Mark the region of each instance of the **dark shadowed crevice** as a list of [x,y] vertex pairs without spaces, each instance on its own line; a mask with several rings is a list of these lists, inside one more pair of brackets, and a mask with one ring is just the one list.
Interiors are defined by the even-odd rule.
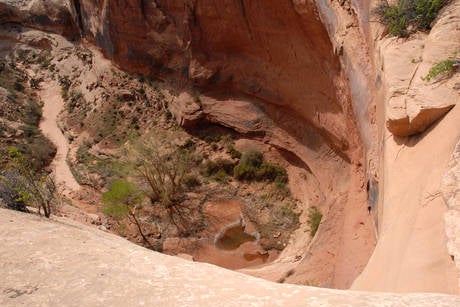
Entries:
[[84,35],[85,33],[84,27],[83,24],[81,9],[80,1],[78,0],[73,0],[73,2],[77,17],[77,26],[80,30],[81,34]]

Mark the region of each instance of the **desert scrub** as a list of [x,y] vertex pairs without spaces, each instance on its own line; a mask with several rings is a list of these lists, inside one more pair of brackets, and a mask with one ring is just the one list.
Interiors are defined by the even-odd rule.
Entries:
[[223,159],[219,158],[214,161],[210,160],[206,160],[202,165],[201,167],[201,171],[202,175],[206,176],[211,177],[217,174],[221,178],[225,175],[231,175],[233,172],[235,164],[231,161],[226,159]]
[[227,148],[227,152],[233,160],[234,159],[240,159],[242,155],[242,153],[236,149],[233,145],[228,145]]
[[374,11],[374,12],[379,18],[381,22],[388,26],[388,31],[390,35],[401,37],[408,37],[413,31],[420,30],[430,30],[432,23],[441,9],[450,1],[447,0],[400,0],[394,5],[389,5],[386,1],[379,5]]
[[69,78],[70,77],[63,75],[65,76],[58,76],[58,82],[61,87],[61,94],[62,98],[66,101],[69,97],[68,93],[70,86],[71,88],[72,83]]
[[430,80],[439,76],[448,76],[452,75],[455,69],[455,65],[453,64],[457,64],[458,60],[446,59],[447,60],[440,61],[433,64],[428,73],[426,76],[421,78],[424,81],[430,81]]
[[311,207],[308,209],[307,224],[309,225],[310,231],[310,237],[314,237],[318,229],[323,216],[320,210],[316,207]]
[[263,156],[261,153],[255,150],[248,150],[242,154],[241,158],[238,164],[234,167],[233,173],[234,177],[239,180],[254,181],[265,181],[274,182],[282,184],[286,184],[288,182],[288,178],[286,170],[283,167],[264,161]]

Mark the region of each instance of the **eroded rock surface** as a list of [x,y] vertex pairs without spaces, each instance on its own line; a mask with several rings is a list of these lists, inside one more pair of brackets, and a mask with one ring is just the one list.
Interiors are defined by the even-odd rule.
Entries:
[[73,11],[73,6],[71,5],[71,1],[50,0],[34,0],[30,1],[18,0],[5,0],[0,2],[0,24],[20,24],[24,26],[28,26],[42,30],[49,31],[60,34],[69,38],[74,39],[79,38],[79,30],[72,13]]
[[452,158],[449,164],[449,169],[442,179],[441,191],[448,208],[447,212],[444,214],[444,218],[446,226],[447,244],[447,248],[449,253],[455,262],[458,272],[460,286],[460,224],[458,223],[460,220],[460,143],[457,143],[453,153]]
[[216,267],[208,264],[196,263],[175,257],[168,256],[145,249],[116,236],[64,219],[47,220],[31,215],[0,209],[0,257],[2,258],[0,286],[0,305],[5,306],[48,306],[52,305],[75,306],[153,306],[157,305],[178,306],[239,306],[247,304],[253,306],[447,306],[460,306],[460,297],[435,294],[382,294],[324,289],[273,283]]
[[[302,180],[294,178],[304,193],[301,200],[305,209],[312,205],[318,205],[326,214],[316,238],[312,241],[305,232],[296,234],[278,261],[268,270],[289,272],[292,267],[298,267],[286,282],[313,283],[320,278],[322,286],[347,288],[364,268],[378,235],[380,245],[357,288],[394,291],[445,291],[455,293],[458,289],[450,285],[454,271],[445,251],[442,217],[444,210],[439,198],[427,211],[420,195],[437,187],[444,163],[430,159],[427,153],[432,150],[431,140],[398,139],[392,136],[408,136],[424,131],[458,103],[458,76],[439,82],[425,82],[419,79],[427,73],[432,63],[442,59],[458,48],[459,0],[453,1],[441,14],[430,34],[418,34],[406,40],[385,37],[381,26],[373,22],[370,10],[377,1],[289,1],[224,1],[218,5],[211,0],[187,1],[73,1],[51,8],[43,1],[13,1],[1,0],[1,23],[17,23],[74,37],[82,36],[101,49],[105,56],[127,71],[143,73],[171,83],[172,88],[185,91],[171,103],[171,111],[183,126],[192,126],[203,119],[228,127],[280,149],[297,168],[307,171]],[[440,139],[449,134],[436,153],[437,158],[445,157],[458,129],[458,122],[453,121],[434,135]],[[401,172],[415,157],[423,162],[423,169],[435,173],[431,178],[413,169]],[[202,91],[199,104],[187,89],[193,85]],[[375,201],[371,204],[365,187],[374,181]],[[52,19],[34,20],[49,10]],[[432,242],[438,247],[434,253],[425,252]],[[73,24],[62,23],[69,15],[73,15]],[[430,229],[428,241],[424,229]],[[392,134],[386,133],[385,123]],[[412,261],[416,254],[420,261]]]
[[422,80],[428,73],[432,65],[437,62],[452,58],[460,48],[460,37],[459,33],[460,17],[460,1],[455,1],[441,12],[437,20],[429,34],[419,33],[406,40],[395,38],[388,38],[380,42],[380,54],[384,72],[384,77],[388,87],[387,102],[387,127],[394,135],[401,136],[412,135],[424,131],[433,123],[444,115],[459,102],[459,95],[456,86],[460,81],[460,75],[456,74],[448,79],[444,76],[428,81]]

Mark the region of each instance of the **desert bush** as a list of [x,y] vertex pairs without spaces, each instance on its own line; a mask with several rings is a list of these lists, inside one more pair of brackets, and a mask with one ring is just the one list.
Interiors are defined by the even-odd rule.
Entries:
[[184,176],[183,182],[186,187],[190,189],[201,185],[201,183],[197,176],[193,174],[188,174]]
[[250,150],[243,153],[241,158],[238,164],[234,168],[233,174],[236,179],[243,180],[252,181],[250,180],[275,182],[281,184],[285,184],[288,182],[288,178],[286,170],[282,167],[268,162],[265,162],[261,153],[255,150]]
[[102,200],[104,204],[103,211],[104,214],[109,216],[120,222],[127,218],[128,222],[134,224],[139,234],[143,240],[149,247],[153,248],[153,244],[148,239],[144,231],[139,218],[143,196],[142,190],[140,190],[133,184],[127,181],[120,180],[112,183],[110,189],[102,195]]
[[70,86],[71,88],[72,83],[69,78],[70,77],[63,75],[65,76],[58,76],[58,82],[61,87],[61,94],[62,98],[66,101],[69,97],[68,93]]
[[257,171],[256,175],[256,179],[259,181],[264,181],[264,180],[272,182],[274,182],[282,184],[286,184],[288,181],[288,176],[286,170],[282,167],[268,162],[264,162]]
[[226,175],[230,175],[233,174],[233,170],[235,166],[235,164],[231,161],[227,159],[223,159],[219,158],[214,161],[210,160],[206,160],[203,164],[201,168],[201,173],[205,176],[212,176],[218,173],[219,172],[223,173],[222,172]]
[[191,149],[195,150],[195,146],[196,146],[195,142],[190,138],[188,138],[181,147],[181,148],[186,149]]
[[32,89],[36,89],[36,90],[40,89],[40,84],[43,80],[43,78],[31,78],[29,81],[29,85]]
[[74,109],[80,106],[85,106],[86,104],[84,97],[82,93],[78,91],[73,91],[73,90],[69,93],[67,93],[67,99],[65,100],[68,100],[67,107],[68,112],[71,113],[75,110]]
[[310,231],[310,237],[314,237],[318,229],[323,216],[320,210],[316,207],[311,207],[308,209],[307,224],[309,225]]
[[430,81],[430,80],[439,76],[446,76],[450,75],[454,72],[455,66],[454,68],[455,60],[449,59],[445,59],[447,60],[440,61],[433,64],[428,73],[425,77],[422,77],[422,80],[426,81]]
[[0,172],[0,205],[3,203],[6,207],[6,208],[10,209],[24,212],[28,212],[26,204],[20,199],[20,195],[15,187],[19,186],[20,182],[20,176],[17,170],[11,169],[6,169]]
[[138,149],[136,157],[137,170],[141,177],[148,187],[147,193],[152,201],[158,201],[166,208],[172,206],[180,195],[184,182],[184,178],[188,173],[192,164],[190,152],[176,147],[164,148],[160,151],[158,147],[154,144],[144,144]]
[[25,88],[24,87],[23,83],[19,80],[18,79],[14,82],[13,86],[14,90],[18,91],[19,92],[23,92]]
[[30,167],[35,170],[41,170],[50,164],[55,155],[57,150],[55,146],[51,141],[41,134],[36,134],[33,138],[29,140],[27,144],[19,146],[20,148],[24,148],[23,151],[26,157],[29,161]]
[[233,160],[234,159],[240,159],[242,155],[242,153],[236,149],[233,145],[228,145],[227,148],[227,152]]
[[29,166],[36,171],[40,170],[47,166],[51,161],[55,155],[56,151],[55,145],[48,139],[42,135],[39,129],[35,126],[26,124],[19,127],[22,131],[25,139],[25,143],[18,144],[17,148],[21,154],[23,154],[28,161]]
[[299,214],[294,211],[295,206],[287,205],[283,205],[281,206],[273,206],[271,213],[272,218],[272,222],[276,225],[282,226],[285,228],[297,228],[297,227],[299,223]]
[[14,171],[3,173],[0,179],[10,192],[13,191],[19,196],[14,200],[19,203],[23,203],[37,208],[40,215],[42,211],[45,217],[49,218],[56,208],[60,203],[60,197],[57,191],[57,187],[53,177],[47,173],[41,170],[37,171],[32,167],[30,160],[15,147],[10,147],[8,155],[9,155],[9,169]]
[[42,107],[40,104],[33,100],[29,100],[26,106],[25,107],[25,113],[24,120],[25,124],[30,125],[38,126],[39,123],[42,115]]
[[407,37],[412,30],[429,30],[432,23],[441,9],[450,1],[446,0],[399,0],[395,5],[388,5],[388,3],[384,2],[376,8],[374,12],[379,16],[381,22],[387,25],[388,27],[389,34],[400,37]]
[[258,168],[262,165],[263,161],[263,156],[259,151],[251,149],[243,153],[240,161],[239,164],[251,167]]

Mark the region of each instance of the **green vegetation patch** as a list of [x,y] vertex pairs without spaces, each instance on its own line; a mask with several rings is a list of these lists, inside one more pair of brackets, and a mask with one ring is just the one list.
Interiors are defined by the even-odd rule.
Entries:
[[242,154],[241,158],[239,162],[235,167],[233,171],[233,174],[236,179],[240,180],[253,181],[251,180],[260,181],[265,181],[274,182],[282,184],[286,184],[288,181],[288,176],[286,171],[283,167],[264,161],[263,156],[261,153],[255,150],[248,150]]
[[413,31],[420,30],[430,30],[432,23],[441,9],[450,1],[448,0],[399,0],[395,5],[389,5],[386,1],[384,2],[376,8],[375,12],[379,17],[381,22],[388,26],[388,30],[390,35],[401,37],[408,37]]
[[456,63],[455,60],[450,59],[446,59],[435,63],[433,65],[430,69],[428,73],[425,77],[422,77],[422,80],[426,81],[430,81],[430,80],[439,76],[449,76],[453,74],[455,70],[455,68],[454,64]]
[[308,213],[307,222],[310,228],[310,233],[311,237],[314,237],[318,229],[323,216],[323,215],[320,210],[316,207],[310,207],[308,211]]

